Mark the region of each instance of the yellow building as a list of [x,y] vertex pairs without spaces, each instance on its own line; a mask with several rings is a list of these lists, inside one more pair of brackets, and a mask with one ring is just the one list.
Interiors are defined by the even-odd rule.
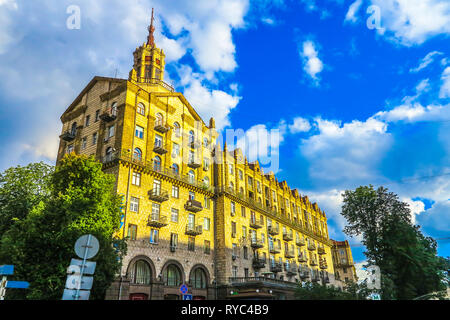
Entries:
[[338,241],[332,240],[332,259],[334,267],[336,285],[343,287],[347,281],[356,283],[358,280],[350,246],[347,240],[343,241]]
[[123,222],[119,236],[128,237],[128,254],[124,260],[121,273],[107,294],[107,299],[181,299],[180,285],[185,283],[195,299],[255,297],[264,298],[291,298],[297,283],[303,281],[319,281],[325,283],[334,283],[334,272],[325,213],[296,190],[290,189],[285,181],[279,182],[272,173],[264,174],[258,163],[249,163],[240,150],[228,151],[226,145],[221,149],[216,142],[218,135],[213,117],[206,124],[180,92],[175,92],[172,86],[164,82],[165,54],[153,42],[153,18],[147,41],[134,52],[134,64],[128,80],[111,78],[95,77],[60,117],[63,125],[58,154],[58,160],[70,152],[95,156],[104,166],[104,171],[116,175],[116,192],[123,196]]

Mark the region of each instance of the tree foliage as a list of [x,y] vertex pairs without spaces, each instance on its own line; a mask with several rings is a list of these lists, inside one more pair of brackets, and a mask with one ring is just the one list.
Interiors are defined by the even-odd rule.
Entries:
[[343,289],[330,285],[329,286],[316,283],[307,282],[302,285],[298,287],[295,293],[295,297],[300,300],[367,300],[372,291],[368,289],[366,283],[359,284],[348,281]]
[[343,201],[342,214],[347,220],[348,225],[343,229],[346,234],[352,236],[363,235],[362,241],[366,248],[365,254],[369,265],[376,265],[380,267],[381,274],[382,294],[383,299],[409,299],[435,291],[444,290],[443,259],[437,256],[437,245],[435,240],[422,234],[419,227],[412,224],[411,219],[411,213],[407,203],[399,201],[398,196],[382,186],[376,190],[371,186],[361,186],[354,191],[348,190],[343,194]]
[[15,264],[15,277],[31,282],[29,290],[9,290],[7,298],[48,299],[61,299],[67,275],[66,271],[71,259],[76,257],[74,251],[74,245],[79,236],[90,233],[99,239],[100,247],[99,253],[91,260],[97,263],[91,295],[91,299],[103,299],[106,290],[113,280],[120,267],[122,258],[126,251],[126,243],[114,237],[120,226],[120,199],[114,191],[115,180],[114,176],[106,174],[102,171],[102,165],[91,158],[72,154],[65,157],[42,187],[49,190],[48,197],[33,205],[27,215],[18,219],[2,237],[0,245],[0,263]]

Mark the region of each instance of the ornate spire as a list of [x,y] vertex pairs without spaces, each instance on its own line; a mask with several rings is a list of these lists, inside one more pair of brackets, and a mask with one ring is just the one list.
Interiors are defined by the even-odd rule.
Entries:
[[154,36],[153,34],[155,30],[155,28],[153,24],[154,18],[154,10],[152,7],[152,12],[151,23],[149,27],[148,26],[149,33],[148,37],[147,44],[148,45],[152,47],[156,46],[155,45],[154,40]]

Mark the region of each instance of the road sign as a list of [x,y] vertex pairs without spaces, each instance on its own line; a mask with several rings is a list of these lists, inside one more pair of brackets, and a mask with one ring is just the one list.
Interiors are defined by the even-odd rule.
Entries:
[[188,287],[184,284],[180,286],[180,291],[184,296],[188,291]]
[[183,296],[183,300],[193,300],[193,298],[191,294],[184,294]]
[[83,261],[78,259],[71,259],[71,264],[68,268],[67,273],[70,274],[80,274],[82,266],[84,266],[83,270],[83,274],[91,275],[94,274],[96,266],[96,262],[86,261],[83,265]]
[[75,246],[75,252],[77,256],[83,259],[89,259],[95,256],[97,253],[99,249],[99,243],[97,239],[92,235],[88,234],[89,235],[84,235],[82,236],[76,241]]
[[12,275],[14,272],[14,266],[12,265],[1,265],[0,268],[0,275]]
[[93,281],[93,277],[88,277],[77,275],[72,275],[67,277],[66,284],[66,288],[69,289],[73,289],[90,290],[92,287]]
[[91,291],[85,290],[79,290],[78,295],[79,296],[77,299],[77,290],[73,290],[65,289],[64,291],[62,300],[89,300],[90,292]]
[[24,281],[7,281],[6,284],[6,288],[26,289],[29,287],[29,283]]

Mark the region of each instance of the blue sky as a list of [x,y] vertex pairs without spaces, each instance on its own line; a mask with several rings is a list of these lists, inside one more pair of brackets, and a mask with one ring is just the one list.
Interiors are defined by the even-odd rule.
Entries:
[[[132,51],[145,41],[152,7],[156,10],[156,43],[166,51],[166,79],[185,95],[206,122],[213,115],[220,129],[241,128],[248,133],[275,130],[280,132],[278,177],[319,203],[328,215],[330,236],[339,240],[345,237],[342,231],[346,221],[340,216],[341,192],[363,185],[384,185],[411,205],[414,220],[426,234],[437,238],[450,237],[450,4],[447,0],[280,0],[273,1],[233,0],[162,1],[73,0],[0,0],[0,126],[1,146],[0,169],[42,160],[52,164],[56,157],[61,114],[94,75],[127,78],[132,65]],[[73,5],[80,7],[80,29],[67,28],[68,8]],[[441,255],[450,256],[450,243],[441,241],[438,250]],[[356,245],[353,250],[355,261],[363,261],[362,247]],[[351,239],[351,243],[359,244],[359,239]]]

